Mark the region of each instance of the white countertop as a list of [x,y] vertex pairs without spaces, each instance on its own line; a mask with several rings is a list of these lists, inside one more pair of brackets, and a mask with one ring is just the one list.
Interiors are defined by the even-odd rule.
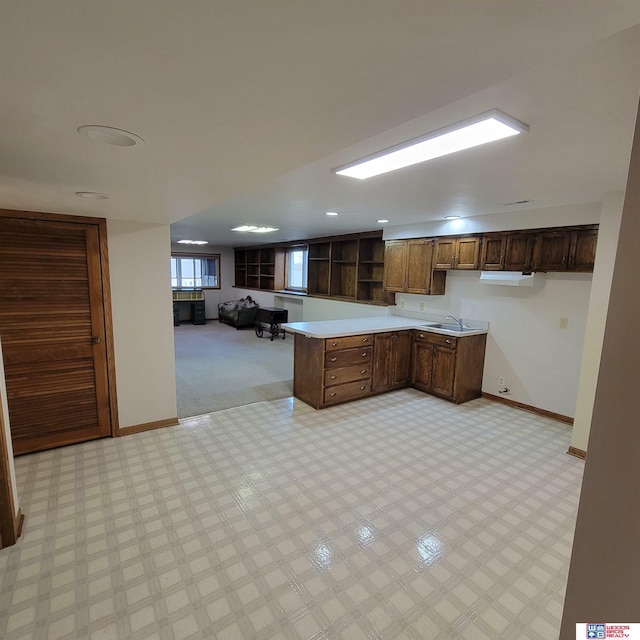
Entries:
[[422,320],[395,315],[393,316],[367,317],[350,319],[305,322],[283,323],[281,327],[291,333],[296,333],[313,338],[328,338],[341,337],[371,333],[379,333],[391,331],[418,329],[458,337],[462,336],[484,334],[488,332],[488,322],[464,322],[472,328],[462,331],[457,331],[435,327],[438,322]]

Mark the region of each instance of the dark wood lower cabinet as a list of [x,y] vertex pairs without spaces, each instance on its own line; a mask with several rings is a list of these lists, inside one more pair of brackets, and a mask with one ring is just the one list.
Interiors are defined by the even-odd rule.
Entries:
[[412,385],[419,389],[459,403],[465,402],[481,396],[486,339],[486,334],[469,336],[455,337],[427,332],[415,331],[412,364]]
[[459,403],[480,397],[481,391],[486,340],[486,334],[457,337],[423,331],[405,330],[401,331],[323,339],[295,334],[294,361],[294,396],[317,409],[412,385],[416,388]]
[[411,382],[411,364],[412,330],[376,334],[374,340],[373,381],[372,388],[373,392],[387,391],[406,386]]

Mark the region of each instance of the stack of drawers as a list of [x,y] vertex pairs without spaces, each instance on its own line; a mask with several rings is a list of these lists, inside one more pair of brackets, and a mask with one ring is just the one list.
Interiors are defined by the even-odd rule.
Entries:
[[373,335],[359,335],[340,338],[329,338],[324,341],[324,385],[323,404],[339,403],[371,394],[371,381],[373,346]]

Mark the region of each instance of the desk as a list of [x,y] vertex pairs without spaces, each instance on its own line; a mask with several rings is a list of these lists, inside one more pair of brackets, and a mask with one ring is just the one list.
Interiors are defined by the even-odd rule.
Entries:
[[270,336],[271,341],[281,333],[283,341],[286,336],[286,332],[279,327],[280,323],[288,322],[288,310],[280,308],[270,307],[261,307],[257,309],[255,324],[255,329],[256,335],[260,338],[262,337],[265,329],[262,323],[270,325],[268,329]]
[[191,320],[194,325],[200,325],[205,324],[205,300],[173,300],[173,310],[174,326],[179,326],[180,322],[180,308],[184,306],[190,306],[190,316]]

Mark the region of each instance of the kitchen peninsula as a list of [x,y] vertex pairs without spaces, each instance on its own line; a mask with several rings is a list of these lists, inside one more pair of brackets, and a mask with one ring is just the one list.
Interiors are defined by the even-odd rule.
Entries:
[[381,316],[354,319],[288,323],[281,326],[287,331],[295,334],[294,353],[294,396],[317,409],[410,386],[458,403],[466,402],[481,395],[485,348],[488,323],[479,321],[429,320],[399,316]]

